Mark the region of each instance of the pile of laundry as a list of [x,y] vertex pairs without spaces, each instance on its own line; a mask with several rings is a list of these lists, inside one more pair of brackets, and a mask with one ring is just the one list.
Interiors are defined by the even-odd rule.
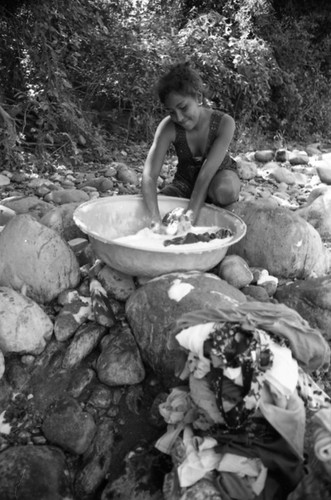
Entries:
[[[308,470],[305,466],[304,453],[307,412],[324,415],[324,422],[331,414],[331,400],[310,375],[328,370],[330,362],[330,347],[319,331],[313,328],[295,311],[282,304],[252,302],[220,309],[209,309],[186,314],[179,321],[174,341],[185,355],[178,374],[184,385],[172,389],[166,401],[158,407],[167,424],[167,431],[156,443],[156,449],[171,456],[174,469],[164,478],[164,500],[185,500],[189,498],[209,498],[215,500],[286,499],[304,481]],[[321,456],[331,458],[331,427],[322,444]]]

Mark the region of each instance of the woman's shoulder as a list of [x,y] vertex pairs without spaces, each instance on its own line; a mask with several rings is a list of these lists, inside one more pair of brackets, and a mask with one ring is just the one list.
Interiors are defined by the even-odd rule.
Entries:
[[232,118],[230,114],[226,111],[218,108],[211,108],[211,112],[212,116],[219,118],[217,119],[222,119],[224,117],[228,117]]
[[212,116],[213,126],[219,131],[224,128],[228,128],[228,127],[232,128],[235,126],[235,122],[233,117],[225,111],[217,109],[213,109],[212,112]]
[[174,124],[171,119],[170,116],[166,116],[166,117],[162,119],[158,126],[157,130],[156,135],[159,136],[167,137],[171,142],[175,139],[176,133]]

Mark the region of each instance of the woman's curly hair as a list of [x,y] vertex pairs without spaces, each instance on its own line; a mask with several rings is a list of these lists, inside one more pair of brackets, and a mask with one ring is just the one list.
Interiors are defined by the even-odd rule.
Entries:
[[176,92],[180,94],[187,95],[194,97],[199,93],[203,95],[205,94],[205,88],[202,80],[197,71],[190,67],[188,62],[176,64],[170,67],[167,73],[160,78],[156,86],[156,88],[160,101],[164,104],[167,97],[171,92]]

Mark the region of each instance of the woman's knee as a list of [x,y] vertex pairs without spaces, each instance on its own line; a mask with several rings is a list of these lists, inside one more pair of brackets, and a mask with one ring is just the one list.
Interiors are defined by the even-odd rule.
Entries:
[[228,205],[238,200],[240,191],[240,180],[235,172],[221,172],[225,175],[219,175],[218,178],[214,179],[209,188],[208,193],[208,197],[214,204],[221,205]]

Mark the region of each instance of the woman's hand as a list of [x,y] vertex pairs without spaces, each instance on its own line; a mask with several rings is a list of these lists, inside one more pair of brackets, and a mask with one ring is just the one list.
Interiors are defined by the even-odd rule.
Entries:
[[161,220],[152,220],[151,225],[150,223],[150,228],[152,231],[153,232],[159,234],[167,234],[166,231],[166,226],[163,225]]
[[181,207],[177,207],[172,210],[165,215],[162,220],[162,224],[166,227],[166,234],[171,235],[175,235],[187,233],[192,227],[193,213],[191,210],[185,211],[185,209]]

